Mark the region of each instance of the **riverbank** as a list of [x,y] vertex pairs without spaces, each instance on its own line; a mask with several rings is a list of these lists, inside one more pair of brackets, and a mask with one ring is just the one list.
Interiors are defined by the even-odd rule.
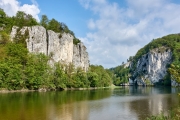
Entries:
[[112,85],[108,87],[96,87],[82,88],[65,88],[61,90],[52,89],[54,90],[52,90],[44,88],[41,88],[37,90],[22,89],[20,90],[9,90],[4,88],[0,89],[0,93],[8,93],[23,92],[36,92],[34,91],[38,92],[42,92],[53,91],[60,91],[75,90],[89,90],[102,89],[111,88],[109,89],[119,88],[122,86],[118,86]]
[[33,92],[38,90],[30,90],[26,89],[16,90],[12,90],[4,89],[0,89],[0,93],[9,93],[22,92]]
[[180,120],[180,107],[176,107],[178,108],[173,108],[172,110],[168,111],[168,115],[165,115],[164,113],[158,114],[160,115],[152,116],[145,119],[148,120]]

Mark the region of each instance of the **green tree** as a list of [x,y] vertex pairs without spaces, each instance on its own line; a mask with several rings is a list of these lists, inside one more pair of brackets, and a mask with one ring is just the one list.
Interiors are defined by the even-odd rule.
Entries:
[[179,65],[175,65],[171,64],[171,68],[170,66],[169,71],[173,80],[176,80],[179,84],[180,82],[180,69]]
[[90,82],[90,87],[98,87],[98,77],[97,73],[93,72],[88,72],[87,74],[89,82]]
[[73,87],[78,88],[90,87],[89,86],[89,82],[87,76],[87,75],[81,68],[77,68],[73,74]]
[[53,85],[50,86],[55,87],[55,89],[62,89],[66,88],[67,81],[66,83],[67,79],[67,77],[65,73],[63,65],[59,63],[57,63],[56,65],[55,63],[55,68],[53,78]]
[[0,27],[4,27],[6,24],[6,14],[1,8],[0,10]]
[[59,22],[53,18],[53,19],[49,21],[47,29],[49,30],[53,30],[55,32],[62,32],[60,31],[60,27],[61,27]]
[[38,21],[37,23],[36,19],[35,19],[31,16],[33,15],[27,14],[26,13],[22,11],[19,11],[15,14],[17,15],[13,17],[14,21],[14,25],[15,25],[21,28],[24,26],[29,26],[38,25]]
[[25,48],[23,44],[21,44],[9,43],[6,48],[7,55],[9,60],[11,60],[15,63],[20,63],[24,65],[26,64],[27,60],[27,55],[28,51],[27,48]]
[[30,54],[28,57],[28,59],[27,64],[25,69],[26,81],[26,85],[28,89],[34,89],[36,90],[40,88],[44,88],[48,86],[47,84],[49,83],[48,75],[49,75],[48,73],[50,68],[49,67],[47,63],[48,59],[44,54],[40,54],[36,55]]
[[48,28],[48,24],[49,20],[47,16],[46,15],[42,15],[41,18],[40,25],[41,25],[45,28],[47,29]]

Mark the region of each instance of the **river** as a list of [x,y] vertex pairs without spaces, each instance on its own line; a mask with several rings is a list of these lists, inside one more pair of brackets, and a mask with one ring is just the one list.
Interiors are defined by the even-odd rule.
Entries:
[[170,110],[175,107],[179,106],[180,102],[179,103],[179,98],[177,94],[180,90],[180,89],[176,88],[166,87],[136,87],[130,86],[132,87],[123,87],[112,89],[87,90],[75,91],[62,91],[40,92],[33,92],[11,93],[0,93],[0,120],[143,120],[147,117],[153,115],[157,115],[163,111],[166,115],[168,110]]

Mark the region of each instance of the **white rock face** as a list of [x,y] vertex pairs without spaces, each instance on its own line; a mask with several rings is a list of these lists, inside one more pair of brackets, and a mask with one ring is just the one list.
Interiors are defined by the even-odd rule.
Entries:
[[10,36],[12,42],[13,41],[13,37],[14,39],[17,32],[17,29],[20,27],[14,26],[13,25]]
[[130,62],[128,62],[124,64],[124,68],[126,68],[130,66]]
[[86,47],[82,44],[84,43],[79,43],[76,45],[74,45],[73,50],[73,63],[77,69],[77,67],[79,67],[83,68],[86,72],[87,71],[89,66],[89,60],[88,53],[86,51]]
[[18,29],[18,27],[14,26],[12,29],[11,35],[10,35],[12,39],[14,38],[17,32],[21,32],[22,35],[24,35],[27,30],[28,34],[29,34],[27,40],[26,38],[27,49],[30,51],[28,52],[37,53],[42,53],[46,55],[47,53],[47,44],[46,29],[44,27],[40,26],[24,27],[19,31],[17,31]]
[[[79,67],[83,68],[83,70],[87,71],[89,66],[89,61],[88,54],[86,51],[86,47],[82,44],[84,43],[79,43],[76,45],[73,44],[73,39],[75,38],[71,35],[66,33],[61,34],[59,33],[55,33],[54,31],[50,30],[47,31],[44,27],[40,26],[34,26],[30,27],[23,27],[20,31],[23,36],[28,30],[28,38],[26,39],[27,47],[28,51],[34,53],[42,53],[51,57],[51,58],[49,61],[50,65],[54,66],[52,65],[56,62],[66,63],[64,64],[73,63],[75,66],[75,68]],[[14,37],[15,38],[18,28],[19,27],[14,26],[12,29],[11,36],[10,34],[12,41]]]
[[[28,50],[30,51],[28,52],[38,53],[42,53],[46,55],[47,53],[47,40],[46,29],[44,27],[40,26],[35,26],[31,27],[27,27],[29,32],[29,39],[26,40]],[[25,26],[24,28],[26,28]]]
[[148,53],[144,55],[139,59],[137,63],[136,70],[132,76],[141,75],[137,77],[136,76],[135,81],[137,81],[137,85],[139,83],[140,85],[153,84],[157,82],[159,82],[163,79],[167,72],[167,65],[169,65],[172,61],[172,53],[170,49],[169,48],[161,47],[162,48],[157,48],[152,50]]
[[60,33],[55,33],[54,31],[48,30],[48,55],[52,56],[52,61],[57,62],[62,62],[67,64],[68,63],[72,63],[73,55],[73,36],[69,34],[63,33],[65,34],[60,35]]

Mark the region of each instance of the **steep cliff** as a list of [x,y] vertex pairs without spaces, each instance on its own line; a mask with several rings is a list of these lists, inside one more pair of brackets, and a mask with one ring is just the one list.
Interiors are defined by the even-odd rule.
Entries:
[[12,39],[16,37],[17,33],[21,32],[20,33],[20,34],[25,35],[26,31],[28,34],[28,36],[26,40],[26,43],[28,51],[34,53],[42,53],[50,57],[49,63],[52,65],[56,62],[66,63],[64,64],[73,63],[77,69],[78,66],[79,67],[83,68],[83,70],[87,71],[89,66],[89,61],[88,54],[86,51],[86,47],[81,42],[76,45],[72,43],[74,38],[71,34],[63,33],[55,33],[55,32],[51,30],[47,30],[43,27],[41,26],[23,27],[23,28],[19,30],[19,28],[15,26],[12,29],[11,35],[10,35]]
[[[161,47],[159,48],[153,49],[149,52],[146,54],[145,54],[139,58],[134,72],[133,73],[132,77],[134,78],[134,83],[138,84],[139,85],[150,85],[154,84],[158,82],[161,82],[167,73],[168,65],[170,65],[172,61],[172,53],[170,49],[165,47]],[[132,81],[131,79],[131,83],[132,85]]]
[[47,31],[48,41],[47,39],[48,43],[47,47],[48,51],[47,49],[48,53],[46,54],[51,56],[51,63],[54,64],[52,63],[57,62],[66,63],[64,64],[72,63],[73,57],[73,36],[69,34],[63,33],[63,34],[52,32],[54,31],[49,30]]
[[129,85],[155,85],[159,84],[164,85],[170,85],[175,86],[179,85],[180,87],[180,34],[169,34],[171,35],[164,36],[160,38],[154,39],[149,43],[142,48],[138,50],[138,52],[134,55],[136,56],[130,56],[126,63],[110,69],[114,74],[115,78],[113,82],[114,82],[115,85],[121,85],[125,83],[129,83]]
[[78,44],[73,46],[73,63],[75,66],[76,67],[80,67],[84,69],[85,71],[88,70],[89,64],[89,59],[87,51],[86,53],[86,48],[82,43],[78,43]]
[[158,83],[163,84],[175,86],[179,84],[180,82],[180,34],[172,34],[163,37],[152,40],[149,44],[146,45],[137,52],[135,56],[130,59],[131,63],[129,67],[131,76],[130,77],[130,81],[129,79],[130,84],[145,85],[150,85]]

